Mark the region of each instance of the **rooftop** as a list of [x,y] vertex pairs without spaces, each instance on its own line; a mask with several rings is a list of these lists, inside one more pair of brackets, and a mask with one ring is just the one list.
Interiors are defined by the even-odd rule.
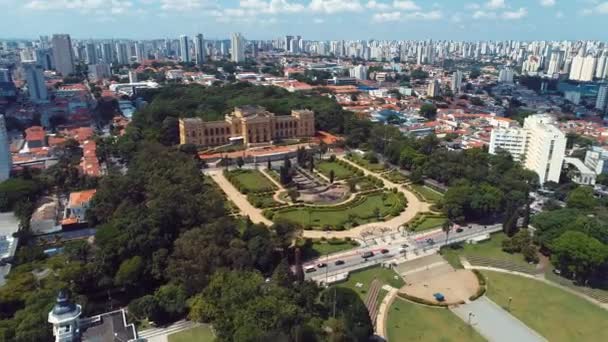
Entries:
[[69,202],[69,206],[72,207],[81,206],[86,203],[89,203],[95,194],[96,193],[96,189],[89,189],[91,190],[87,190],[76,192],[74,192],[70,193]]

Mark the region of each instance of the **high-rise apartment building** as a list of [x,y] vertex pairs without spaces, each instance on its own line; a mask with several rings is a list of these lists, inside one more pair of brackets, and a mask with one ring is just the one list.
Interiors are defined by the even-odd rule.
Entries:
[[112,47],[112,43],[108,42],[101,44],[101,56],[105,64],[110,64],[116,62],[116,59],[114,51]]
[[367,80],[368,76],[368,67],[364,65],[358,65],[350,69],[350,76],[359,80]]
[[180,58],[182,62],[189,62],[191,61],[190,54],[190,44],[188,36],[184,35],[181,35],[179,39],[180,51]]
[[461,92],[462,86],[463,73],[459,70],[457,70],[452,74],[451,85],[452,94],[457,95]]
[[74,54],[73,50],[70,36],[67,34],[55,34],[52,38],[52,49],[55,67],[55,70],[64,76],[74,73]]
[[197,34],[195,37],[195,52],[196,64],[200,66],[204,65],[205,59],[205,45],[204,36],[201,34]]
[[12,160],[8,138],[4,115],[0,115],[0,182],[2,182],[9,178],[12,164]]
[[245,41],[243,37],[240,33],[233,33],[231,39],[231,60],[236,63],[245,62]]
[[608,84],[604,84],[599,87],[595,108],[601,111],[607,111],[608,109]]
[[86,55],[86,63],[90,65],[91,64],[95,64],[98,62],[98,58],[96,48],[96,44],[92,43],[87,43],[85,47]]
[[429,84],[427,88],[427,97],[433,98],[439,96],[440,94],[440,85],[438,80],[432,80]]
[[599,57],[596,72],[595,77],[599,79],[603,79],[608,78],[608,50],[605,50],[601,56]]
[[540,184],[550,181],[558,182],[565,154],[566,144],[567,139],[563,132],[561,132],[555,124],[553,117],[546,114],[539,114],[530,116],[525,119],[523,128],[497,128],[492,131],[489,153],[495,154],[499,150],[504,150],[509,152],[515,160],[521,161],[525,168],[535,172],[539,177]]
[[554,50],[551,54],[551,55],[547,71],[547,74],[550,75],[558,74],[560,72],[562,63],[563,63],[563,57],[564,55],[562,51],[558,50]]
[[37,103],[42,103],[48,101],[48,93],[45,82],[44,75],[42,67],[35,63],[25,63],[23,65],[29,96],[30,101]]
[[129,58],[128,47],[126,43],[116,43],[115,47],[116,49],[116,55],[118,64],[122,65],[129,64]]
[[499,75],[498,81],[501,83],[513,83],[514,74],[512,69],[511,68],[507,66],[500,70]]
[[142,63],[147,57],[147,55],[145,51],[145,47],[143,43],[144,42],[137,42],[135,45],[135,49],[136,59],[138,63]]

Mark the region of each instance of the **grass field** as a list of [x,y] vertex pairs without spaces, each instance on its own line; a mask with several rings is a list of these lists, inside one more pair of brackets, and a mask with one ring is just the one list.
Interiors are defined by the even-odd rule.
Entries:
[[276,190],[275,185],[263,174],[257,170],[244,170],[238,169],[236,170],[232,170],[227,172],[228,179],[232,182],[239,191],[245,194],[251,193],[255,193],[268,192]]
[[422,185],[412,184],[411,187],[416,191],[422,196],[423,196],[426,201],[432,202],[436,202],[440,201],[443,197],[444,196],[440,193],[426,186]]
[[326,225],[334,227],[342,226],[348,223],[354,217],[359,224],[378,220],[374,215],[374,210],[378,207],[381,218],[389,215],[394,208],[400,206],[401,200],[397,194],[390,192],[385,192],[387,195],[386,200],[383,200],[383,193],[377,193],[368,195],[362,200],[347,208],[341,207],[333,209],[326,208],[322,209],[314,208],[294,208],[280,211],[275,215],[275,219],[284,219],[306,226],[322,227]]
[[421,222],[413,226],[412,225],[412,230],[416,232],[433,229],[440,228],[446,220],[446,218],[444,217],[425,217]]
[[180,332],[172,334],[168,336],[168,342],[211,342],[215,340],[215,338],[211,330],[208,326],[199,326]]
[[373,172],[381,172],[386,170],[386,169],[383,164],[379,163],[372,163],[363,157],[357,154],[352,154],[350,158],[349,159],[355,163]]
[[506,274],[483,271],[488,281],[488,291],[486,295],[501,306],[507,307],[509,297],[513,298],[510,307],[511,314],[552,342],[581,341],[608,341],[608,312],[585,300],[560,289],[532,279]]
[[448,261],[453,260],[459,255],[465,256],[480,257],[506,261],[516,264],[520,266],[532,269],[535,267],[528,264],[525,260],[522,254],[518,253],[511,254],[507,253],[502,250],[502,241],[508,238],[503,232],[492,234],[490,240],[475,244],[464,244],[461,249],[455,248],[444,249],[442,253]]
[[478,342],[486,341],[477,332],[449,310],[442,308],[431,308],[405,301],[400,299],[396,299],[389,309],[387,324],[388,341],[395,342],[408,342],[413,341],[436,342]]
[[331,244],[327,242],[318,241],[314,241],[312,248],[315,253],[319,256],[327,255],[330,254],[344,251],[352,249],[358,246],[358,244],[351,243],[346,241],[342,243],[338,244]]
[[[377,279],[383,283],[396,288],[400,288],[405,285],[403,280],[397,273],[390,269],[380,267],[379,265],[371,268],[360,271],[350,273],[347,281],[337,284],[337,286],[349,288],[353,290],[364,300],[365,300],[368,291],[371,284],[374,279]],[[357,282],[364,285],[361,287],[356,287]]]
[[319,162],[315,165],[316,169],[324,175],[329,178],[330,172],[332,169],[334,172],[335,180],[341,180],[349,178],[355,175],[355,172],[349,169],[335,161],[333,162],[328,160],[324,160]]

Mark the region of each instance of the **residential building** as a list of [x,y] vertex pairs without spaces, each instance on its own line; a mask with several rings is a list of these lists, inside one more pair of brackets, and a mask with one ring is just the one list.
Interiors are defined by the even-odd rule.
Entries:
[[0,115],[0,182],[2,182],[9,178],[12,165],[12,160],[6,125],[4,115]]
[[11,70],[6,68],[0,68],[0,82],[12,83],[13,82],[11,74]]
[[602,84],[599,88],[595,108],[601,111],[607,111],[608,109],[608,84]]
[[599,79],[603,79],[608,78],[608,50],[605,50],[599,58],[596,70],[595,78]]
[[117,61],[114,51],[112,47],[112,43],[106,42],[101,45],[101,57],[104,63],[107,64],[111,64]]
[[577,171],[572,173],[572,182],[582,185],[588,185],[593,186],[596,182],[596,176],[595,172],[583,163],[580,159],[572,157],[564,157],[564,165],[574,168]]
[[457,95],[461,92],[462,86],[463,73],[459,70],[457,70],[452,74],[451,86],[452,94]]
[[23,67],[27,83],[27,87],[30,101],[37,103],[43,103],[48,101],[48,93],[45,81],[43,68],[35,63],[27,63],[22,65]]
[[204,36],[201,34],[197,34],[195,37],[195,52],[196,64],[200,66],[204,65],[205,59],[205,45]]
[[598,175],[608,173],[608,151],[606,148],[598,146],[592,146],[586,153],[584,161],[584,164]]
[[509,67],[505,67],[499,71],[499,77],[498,81],[502,83],[513,83],[513,80],[514,74],[511,68]]
[[128,47],[126,43],[116,43],[115,48],[116,46],[116,55],[118,64],[122,65],[129,64],[129,60]]
[[72,46],[71,37],[67,34],[55,34],[52,38],[52,49],[55,67],[55,70],[63,76],[67,76],[74,73],[74,54]]
[[235,107],[233,112],[225,116],[225,120],[219,121],[204,121],[200,118],[183,118],[179,120],[180,144],[192,144],[200,146],[210,146],[241,142],[248,145],[257,144],[267,144],[277,139],[285,139],[314,136],[315,132],[314,112],[307,110],[293,110],[291,115],[276,115],[259,106]]
[[541,57],[536,55],[531,55],[523,62],[522,67],[522,73],[527,74],[532,74],[537,73],[541,66]]
[[558,50],[554,50],[551,54],[550,60],[549,63],[547,70],[547,74],[550,75],[554,75],[559,73],[561,69],[561,65],[563,64],[563,59],[564,55],[562,51]]
[[238,63],[245,61],[245,41],[243,37],[240,33],[233,33],[231,39],[231,61]]
[[584,57],[582,51],[572,59],[572,62],[569,77],[570,80],[586,81],[592,81],[595,75],[595,71],[597,64],[598,59],[591,55]]
[[432,80],[429,84],[427,88],[427,97],[432,98],[436,97],[440,95],[440,85],[438,80]]
[[106,63],[100,63],[98,64],[93,64],[88,66],[89,76],[90,79],[94,81],[98,81],[104,79],[110,78],[112,74],[111,73],[110,65]]
[[69,201],[65,208],[64,217],[62,225],[79,223],[86,222],[86,212],[89,207],[92,200],[96,192],[96,189],[92,189],[75,192],[71,192],[69,196]]
[[95,64],[98,62],[98,58],[96,48],[96,44],[89,42],[91,43],[87,43],[85,48],[86,54],[86,63],[90,65],[91,64]]
[[367,80],[368,76],[368,67],[364,65],[358,65],[350,69],[350,77],[356,78],[358,80]]
[[515,160],[521,161],[524,167],[537,173],[539,177],[540,184],[550,181],[558,182],[565,154],[566,140],[564,133],[559,130],[552,117],[546,114],[536,114],[525,119],[523,128],[516,127],[508,128],[497,128],[492,130],[489,152],[493,154],[500,150],[504,150],[510,153]]
[[135,49],[136,59],[138,63],[142,63],[147,57],[147,53],[146,53],[144,44],[142,42],[138,42],[136,43],[135,44]]
[[186,62],[187,63],[191,61],[190,54],[190,42],[188,36],[184,35],[181,35],[179,39],[180,53],[180,58],[182,62]]

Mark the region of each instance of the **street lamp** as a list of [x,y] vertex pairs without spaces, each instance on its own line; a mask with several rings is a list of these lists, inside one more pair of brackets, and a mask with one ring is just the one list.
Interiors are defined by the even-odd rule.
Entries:
[[468,317],[468,324],[471,325],[471,318],[475,316],[476,315],[472,312],[469,312]]

